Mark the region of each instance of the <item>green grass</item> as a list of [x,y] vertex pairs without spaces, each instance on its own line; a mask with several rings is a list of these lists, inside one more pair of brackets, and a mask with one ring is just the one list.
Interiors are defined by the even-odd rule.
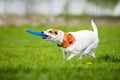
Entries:
[[[53,28],[60,29],[64,31],[75,31],[85,29],[91,29],[90,25],[86,27],[78,26],[74,26],[70,27],[66,26],[51,26],[41,25],[38,27],[34,27],[32,26],[28,27],[28,25],[24,25],[19,27],[14,26],[1,26],[0,29],[0,79],[3,80],[120,80],[120,75],[119,77],[120,71],[120,27],[114,26],[100,26],[98,27],[99,31],[99,35],[100,41],[98,46],[94,51],[96,55],[96,59],[92,59],[91,57],[87,56],[82,60],[78,61],[77,59],[79,55],[70,61],[66,61],[62,59],[62,52],[59,46],[58,48],[54,43],[47,41],[41,39],[40,37],[29,34],[24,31],[28,29],[39,31],[43,31],[49,28]],[[90,62],[93,64],[88,64]]]

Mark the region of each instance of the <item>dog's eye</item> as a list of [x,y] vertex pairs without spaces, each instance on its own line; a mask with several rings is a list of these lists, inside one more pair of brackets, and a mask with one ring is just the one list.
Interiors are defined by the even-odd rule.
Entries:
[[52,33],[52,31],[49,31],[49,33]]
[[56,35],[59,33],[55,32]]

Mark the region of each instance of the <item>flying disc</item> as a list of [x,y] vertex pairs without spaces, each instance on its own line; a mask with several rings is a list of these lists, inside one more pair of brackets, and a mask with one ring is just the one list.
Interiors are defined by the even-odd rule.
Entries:
[[25,31],[31,34],[32,34],[43,37],[46,36],[44,33],[40,32],[38,32],[30,30],[27,30]]

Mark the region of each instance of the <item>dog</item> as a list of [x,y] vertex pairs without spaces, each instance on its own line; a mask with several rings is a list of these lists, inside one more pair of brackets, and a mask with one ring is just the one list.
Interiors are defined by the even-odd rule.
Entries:
[[[81,53],[81,54],[79,58],[80,60],[83,59],[84,56],[87,55],[91,56],[91,57],[95,58],[95,53],[94,55],[93,51],[97,46],[99,41],[98,36],[98,31],[96,25],[93,20],[91,20],[91,24],[93,29],[93,31],[89,30],[83,30],[75,32],[64,32],[60,30],[53,29],[49,29],[45,31],[41,32],[44,33],[46,36],[43,37],[43,39],[48,40],[54,42],[59,46],[62,48],[63,54],[63,59],[67,60],[71,60],[74,57],[80,53]],[[67,53],[71,53],[70,56],[67,57]]]

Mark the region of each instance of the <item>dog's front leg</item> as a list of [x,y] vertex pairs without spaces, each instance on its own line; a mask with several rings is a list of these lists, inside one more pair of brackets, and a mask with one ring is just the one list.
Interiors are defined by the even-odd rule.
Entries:
[[63,59],[66,60],[66,58],[67,52],[64,52],[63,50]]

